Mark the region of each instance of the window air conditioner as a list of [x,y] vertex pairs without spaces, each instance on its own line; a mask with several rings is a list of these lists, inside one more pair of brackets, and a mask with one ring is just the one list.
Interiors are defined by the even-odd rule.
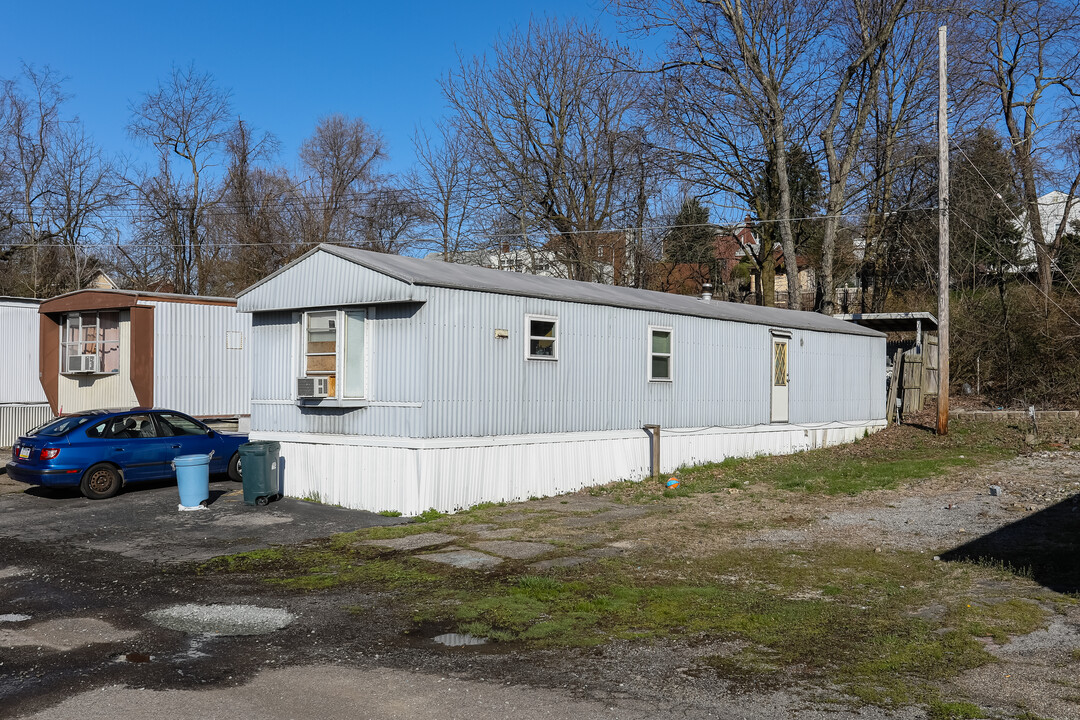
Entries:
[[297,396],[300,398],[325,398],[329,396],[329,379],[325,377],[302,377],[297,379]]
[[73,355],[68,357],[68,364],[67,373],[94,373],[98,372],[98,356],[94,354],[83,354],[79,355]]

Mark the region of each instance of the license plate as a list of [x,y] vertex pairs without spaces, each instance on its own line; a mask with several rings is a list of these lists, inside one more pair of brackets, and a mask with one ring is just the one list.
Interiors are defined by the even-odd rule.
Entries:
[[27,459],[30,457],[31,449],[32,448],[24,446],[19,449],[18,457],[21,459]]

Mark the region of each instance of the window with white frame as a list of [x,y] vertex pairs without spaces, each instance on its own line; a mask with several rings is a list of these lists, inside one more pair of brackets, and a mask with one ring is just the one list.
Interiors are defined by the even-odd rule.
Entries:
[[671,382],[672,378],[672,329],[668,327],[659,327],[649,326],[649,352],[650,356],[649,371],[649,380],[658,382],[663,381]]
[[558,360],[558,318],[551,316],[525,315],[526,331],[526,359]]
[[70,313],[64,316],[61,344],[61,372],[65,374],[104,373],[118,373],[120,369],[120,311],[98,311],[90,312]]
[[327,378],[327,397],[353,399],[367,398],[366,310],[350,310],[311,311],[304,314],[303,371],[305,377]]

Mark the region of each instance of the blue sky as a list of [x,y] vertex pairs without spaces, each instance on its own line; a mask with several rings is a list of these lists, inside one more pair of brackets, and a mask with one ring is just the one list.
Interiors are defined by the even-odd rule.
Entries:
[[12,78],[23,64],[48,65],[67,79],[63,87],[72,97],[66,113],[79,115],[92,135],[108,153],[139,153],[125,131],[130,104],[168,75],[172,67],[194,63],[199,70],[212,73],[221,87],[232,89],[235,112],[258,129],[271,131],[283,142],[279,161],[291,168],[300,142],[311,133],[318,117],[334,112],[361,117],[386,137],[391,157],[387,170],[404,171],[413,163],[411,136],[417,123],[429,124],[442,115],[444,102],[437,81],[456,65],[459,52],[471,56],[486,51],[498,35],[535,16],[577,17],[599,23],[613,35],[615,22],[602,14],[604,0],[582,0],[429,2],[235,2],[74,2],[62,0],[48,3],[9,3],[3,13],[6,28],[0,50],[0,78]]

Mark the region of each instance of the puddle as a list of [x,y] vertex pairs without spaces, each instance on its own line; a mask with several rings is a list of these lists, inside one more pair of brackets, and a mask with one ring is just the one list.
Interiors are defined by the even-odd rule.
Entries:
[[450,647],[472,646],[488,644],[487,638],[476,637],[467,634],[451,633],[446,633],[433,638],[434,642]]
[[0,614],[0,622],[22,622],[31,619],[31,616],[23,614]]
[[292,622],[295,616],[287,611],[274,608],[266,608],[247,605],[199,605],[189,604],[175,606],[147,613],[145,617],[158,625],[170,629],[198,635],[226,635],[231,636],[268,634],[284,628]]
[[148,654],[136,652],[122,654],[114,657],[113,662],[143,663],[151,662],[154,658],[154,656]]

